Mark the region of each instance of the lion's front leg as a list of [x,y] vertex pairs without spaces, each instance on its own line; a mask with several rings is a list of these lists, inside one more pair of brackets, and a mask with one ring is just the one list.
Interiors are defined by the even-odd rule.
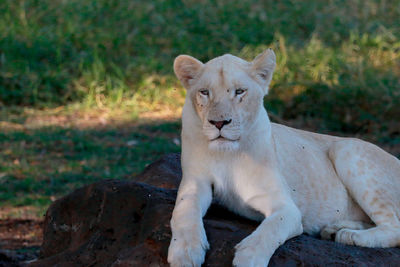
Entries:
[[204,261],[205,253],[209,246],[203,224],[202,218],[210,205],[212,196],[212,191],[210,186],[195,179],[183,179],[179,189],[176,202],[171,221],[171,225],[172,237],[168,252],[168,261],[172,267],[191,266],[200,266]]
[[[274,211],[267,217],[262,222],[254,232],[239,243],[236,247],[236,253],[233,261],[233,265],[239,267],[266,267],[275,250],[287,240],[295,236],[300,235],[303,231],[301,221],[301,213],[291,200],[288,203]],[[259,201],[263,201],[262,197]]]

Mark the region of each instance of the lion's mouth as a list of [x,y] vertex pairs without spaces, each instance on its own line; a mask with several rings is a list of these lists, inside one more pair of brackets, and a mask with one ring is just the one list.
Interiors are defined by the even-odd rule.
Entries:
[[223,141],[237,141],[240,139],[233,140],[235,139],[230,139],[221,135],[219,135],[219,136],[209,141],[214,141],[218,140]]

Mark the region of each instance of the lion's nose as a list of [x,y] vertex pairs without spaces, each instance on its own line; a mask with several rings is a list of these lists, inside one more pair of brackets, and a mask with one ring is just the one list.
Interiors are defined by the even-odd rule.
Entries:
[[214,125],[217,129],[221,130],[223,127],[223,126],[228,124],[231,123],[232,120],[230,119],[231,120],[227,120],[219,121],[209,120],[210,124]]

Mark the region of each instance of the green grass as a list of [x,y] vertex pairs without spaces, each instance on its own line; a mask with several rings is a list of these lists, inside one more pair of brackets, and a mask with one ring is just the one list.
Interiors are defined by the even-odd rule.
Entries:
[[[125,178],[137,173],[163,153],[180,150],[171,140],[178,135],[179,124],[173,123],[127,127],[142,121],[143,112],[173,110],[176,118],[186,92],[173,75],[172,62],[178,54],[191,54],[204,62],[228,52],[250,60],[269,46],[277,53],[277,69],[265,105],[271,114],[297,126],[321,132],[361,137],[389,148],[399,157],[400,139],[400,0],[385,1],[371,0],[309,0],[257,1],[253,0],[233,1],[157,0],[153,1],[133,0],[2,0],[0,4],[0,130],[4,121],[8,130],[0,133],[0,205],[46,207],[54,197],[58,197],[82,185],[104,178]],[[119,123],[107,123],[101,127],[89,127],[70,123],[86,114],[101,117],[103,113]],[[54,118],[66,117],[68,122],[46,123]],[[125,144],[131,140],[139,140],[138,145],[129,147]],[[43,117],[44,123],[37,123],[33,117]]]
[[44,128],[37,130],[11,131],[6,133],[0,133],[0,206],[34,206],[39,208],[46,207],[55,199],[83,185],[103,179],[117,178],[122,179],[128,179],[139,173],[145,166],[166,153],[180,151],[180,147],[173,142],[173,138],[177,138],[180,126],[178,122],[160,123],[130,127],[119,126],[80,130],[75,128],[64,128],[60,127]]
[[0,3],[0,104],[7,106],[14,105],[40,108],[77,103],[84,107],[128,108],[136,114],[146,110],[151,110],[158,105],[179,106],[185,93],[173,75],[172,64],[174,57],[182,53],[190,54],[204,61],[225,53],[232,53],[250,60],[258,53],[270,46],[274,48],[278,57],[278,68],[273,81],[273,88],[267,104],[273,112],[287,119],[316,118],[322,122],[321,129],[349,131],[380,131],[368,125],[384,125],[400,115],[400,1],[355,0],[345,1],[298,1],[294,0],[274,1],[177,1],[167,0],[145,1],[73,0],[69,1],[31,0],[5,0]]
[[[400,0],[382,2],[373,0],[327,1],[297,1],[293,0],[277,1],[183,1],[167,0],[145,1],[73,0],[69,1],[31,0],[5,0],[0,3],[0,101],[5,104],[44,106],[65,104],[72,101],[82,101],[88,105],[122,105],[134,101],[166,101],[173,105],[173,99],[164,99],[163,94],[178,84],[172,74],[172,63],[175,56],[182,53],[191,54],[204,61],[225,53],[247,54],[266,46],[275,46],[280,59],[279,64],[284,72],[275,76],[276,88],[284,93],[299,84],[313,85],[321,83],[343,87],[363,87],[370,80],[378,84],[389,68],[396,78],[383,86],[399,86],[399,35]],[[374,76],[374,70],[382,68],[380,75]],[[384,62],[378,62],[382,55]]]

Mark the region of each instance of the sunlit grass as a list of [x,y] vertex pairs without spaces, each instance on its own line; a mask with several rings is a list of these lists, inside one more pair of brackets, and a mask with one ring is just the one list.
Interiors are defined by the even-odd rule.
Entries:
[[[275,80],[280,95],[291,94],[292,88],[304,88],[304,84],[308,85],[318,83],[330,86],[338,84],[342,86],[353,85],[364,86],[366,75],[369,80],[378,82],[382,77],[369,73],[370,68],[386,71],[392,67],[394,76],[399,76],[399,0],[384,2],[375,0],[361,1],[295,1],[291,0],[255,2],[248,0],[238,2],[226,1],[139,1],[76,0],[68,1],[7,0],[0,2],[0,101],[5,105],[29,105],[39,107],[55,106],[78,101],[84,105],[97,107],[126,105],[135,106],[142,101],[174,103],[173,99],[168,98],[168,91],[176,87],[177,82],[172,73],[173,58],[182,53],[190,54],[204,61],[225,53],[242,54],[255,54],[250,51],[260,51],[261,47],[274,46],[281,61]],[[344,72],[351,72],[348,79],[341,80]]]

